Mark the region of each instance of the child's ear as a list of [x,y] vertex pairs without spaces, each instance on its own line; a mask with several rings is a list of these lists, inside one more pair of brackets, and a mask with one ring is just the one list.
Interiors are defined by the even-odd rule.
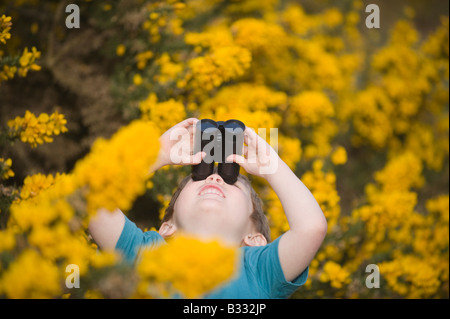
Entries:
[[263,246],[267,244],[267,241],[265,237],[260,233],[255,233],[253,234],[248,234],[248,235],[244,237],[244,244],[247,246]]
[[164,222],[161,226],[158,232],[159,232],[160,235],[165,239],[173,235],[176,231],[176,227],[173,223],[169,221],[170,222]]

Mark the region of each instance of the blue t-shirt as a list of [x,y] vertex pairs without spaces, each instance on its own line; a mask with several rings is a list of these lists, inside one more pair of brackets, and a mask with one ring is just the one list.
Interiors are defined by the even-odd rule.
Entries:
[[[306,282],[308,275],[308,267],[294,280],[290,282],[285,279],[280,263],[278,255],[278,249],[279,237],[274,241],[264,246],[250,247],[247,246],[239,248],[243,250],[241,255],[243,260],[240,264],[240,268],[237,276],[204,296],[205,298],[222,299],[250,299],[287,298],[301,286]],[[128,262],[133,263],[138,256],[140,247],[144,246],[147,248],[165,243],[164,239],[155,231],[150,231],[144,232],[125,216],[125,224],[119,239],[116,245],[116,250],[120,251]]]

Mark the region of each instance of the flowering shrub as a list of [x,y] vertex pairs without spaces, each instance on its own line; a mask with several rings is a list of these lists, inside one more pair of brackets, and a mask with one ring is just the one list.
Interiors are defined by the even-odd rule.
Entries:
[[64,133],[68,131],[65,125],[67,122],[63,115],[56,112],[50,115],[43,113],[37,117],[28,110],[23,118],[17,117],[13,120],[8,121],[8,125],[10,129],[9,133],[11,138],[19,137],[22,142],[29,143],[32,147],[36,147],[38,144],[49,143],[53,141],[52,135],[59,135],[60,133]]
[[198,298],[210,291],[231,277],[236,271],[238,252],[235,248],[229,248],[217,241],[205,242],[186,236],[179,236],[168,241],[168,245],[164,245],[156,249],[145,251],[137,267],[137,271],[141,278],[137,291],[140,297],[151,297],[155,298],[170,297],[175,297],[180,293],[182,297],[193,298]]
[[[41,57],[41,53],[33,46],[30,52],[28,48],[25,48],[20,56],[10,57],[6,59],[2,58],[3,54],[0,54],[0,83],[9,79],[14,78],[15,74],[17,74],[22,77],[26,77],[29,70],[38,71],[42,68],[34,62]],[[10,39],[11,35],[10,31],[12,27],[11,17],[3,14],[0,18],[0,44],[6,44],[6,41]],[[1,53],[4,51],[0,51]]]
[[[13,151],[0,153],[0,298],[72,297],[76,298],[169,297],[178,293],[186,297],[199,297],[232,275],[236,252],[212,243],[197,242],[190,238],[181,238],[153,251],[145,251],[136,271],[121,262],[120,256],[98,251],[85,231],[89,219],[100,206],[112,210],[118,207],[132,215],[136,199],[144,194],[153,198],[153,207],[146,208],[157,220],[186,169],[182,167],[165,168],[149,177],[148,170],[158,154],[157,140],[161,133],[187,117],[226,119],[236,118],[253,128],[278,128],[278,148],[280,156],[314,194],[328,221],[327,237],[310,266],[308,282],[292,297],[297,298],[360,298],[383,297],[406,298],[448,298],[449,268],[448,260],[449,212],[448,180],[449,128],[448,60],[449,56],[448,16],[436,17],[438,25],[426,34],[414,24],[413,10],[408,8],[387,28],[364,33],[364,7],[362,1],[337,2],[331,7],[313,9],[296,1],[210,0],[106,1],[86,1],[79,4],[83,16],[89,17],[77,33],[65,29],[42,35],[40,30],[49,30],[53,26],[33,24],[29,31],[41,41],[51,39],[47,48],[38,41],[32,49],[18,47],[12,28],[21,27],[20,17],[2,13],[8,6],[0,4],[0,89],[13,91],[19,84],[26,86],[31,73],[53,77],[45,85],[58,84],[63,101],[70,92],[78,116],[69,105],[53,113],[40,111],[31,104],[23,117],[2,112],[0,143],[13,149],[11,142],[19,140],[34,148],[57,139],[68,141],[66,125],[82,123],[76,137],[85,134],[82,145],[90,144],[76,159],[67,156],[67,161],[77,163],[58,173],[39,172],[19,179]],[[252,178],[253,185],[262,198],[274,239],[289,229],[280,201],[264,179]],[[79,265],[83,284],[79,290],[64,286],[67,264]],[[379,289],[365,287],[367,264],[378,264],[381,281]],[[62,7],[42,5],[41,9],[54,16]],[[35,3],[9,1],[9,5],[37,7]],[[105,128],[116,133],[109,137],[102,135]],[[146,222],[149,227],[158,227],[154,220]],[[205,271],[210,263],[221,266]]]

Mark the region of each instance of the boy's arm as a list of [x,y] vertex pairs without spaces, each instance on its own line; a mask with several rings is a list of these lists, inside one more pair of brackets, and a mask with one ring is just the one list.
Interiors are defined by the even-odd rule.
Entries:
[[89,232],[94,240],[97,244],[102,250],[114,250],[122,232],[125,222],[125,217],[121,210],[117,209],[111,212],[105,209],[99,209],[96,215],[92,217],[89,223],[88,228]]
[[237,162],[250,174],[265,178],[278,196],[285,212],[290,228],[281,238],[279,244],[279,257],[282,269],[286,279],[291,282],[306,269],[318,250],[327,232],[327,223],[324,215],[319,205],[309,190],[270,146],[254,130],[246,128],[244,140],[248,146],[244,146],[244,154],[247,158],[237,155],[232,155],[227,159]]
[[279,257],[282,269],[287,281],[292,281],[304,271],[314,257],[325,237],[327,230],[327,223],[324,215],[319,205],[309,190],[282,160],[278,158],[278,166],[277,173],[265,176],[267,180],[279,198],[287,218],[290,228],[281,238],[279,244]]

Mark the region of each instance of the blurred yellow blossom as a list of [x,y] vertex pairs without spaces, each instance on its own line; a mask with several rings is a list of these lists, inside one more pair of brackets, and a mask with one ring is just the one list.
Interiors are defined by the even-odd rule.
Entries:
[[182,64],[172,61],[171,57],[167,53],[163,53],[161,57],[158,59],[156,63],[160,66],[160,70],[159,74],[154,79],[163,84],[170,81],[175,81],[181,73],[183,69],[183,68]]
[[12,162],[11,158],[9,158],[5,160],[4,158],[0,158],[0,179],[7,179],[14,176],[15,175],[11,168],[12,166]]
[[331,161],[332,161],[334,165],[341,165],[346,163],[347,161],[347,153],[344,147],[340,146],[332,153],[331,157]]
[[31,53],[26,47],[24,50],[19,60],[20,68],[19,66],[18,72],[19,76],[25,77],[30,69],[36,71],[40,71],[41,67],[35,63],[36,59],[40,58],[41,54],[35,47],[32,47]]
[[61,176],[58,172],[55,176],[51,175],[35,174],[36,175],[27,176],[24,181],[22,188],[20,192],[20,198],[23,200],[37,196],[41,191],[47,189],[55,183]]
[[6,80],[14,78],[15,74],[17,71],[17,67],[13,66],[4,65],[2,71],[0,71],[0,81],[6,81]]
[[110,140],[98,139],[94,144],[90,153],[83,159],[78,162],[74,170],[74,174],[79,185],[87,188],[87,210],[89,214],[93,214],[102,207],[112,211],[117,208],[127,211],[131,207],[133,199],[145,191],[145,182],[150,167],[156,159],[159,149],[158,139],[161,133],[152,122],[136,120],[129,125],[120,129]]
[[350,277],[350,273],[345,268],[333,261],[329,261],[324,264],[323,270],[319,277],[321,282],[330,282],[331,287],[338,289],[342,289],[346,285],[348,285],[351,281]]
[[133,77],[133,82],[136,86],[140,86],[143,82],[143,79],[141,75],[139,74],[135,74]]
[[183,104],[173,99],[166,101],[162,102],[158,102],[156,94],[150,93],[146,100],[144,100],[139,103],[139,107],[141,112],[141,118],[144,120],[149,120],[156,124],[159,129],[163,132],[167,130],[176,124],[182,121],[186,118],[186,114],[185,109]]
[[10,31],[12,26],[11,17],[8,17],[3,14],[4,15],[0,16],[0,43],[6,44],[6,40],[10,39],[11,37]]
[[388,285],[396,292],[409,298],[422,298],[431,295],[439,288],[440,284],[438,277],[438,270],[430,265],[429,261],[423,260],[424,259],[406,255],[402,255],[393,260],[380,263],[380,272],[386,280]]
[[56,266],[49,260],[42,258],[35,250],[28,249],[23,251],[19,257],[4,271],[0,277],[0,293],[5,295],[10,298],[51,298],[56,296],[61,292],[60,281],[61,274]]
[[117,56],[122,56],[124,55],[126,51],[126,47],[122,44],[118,45],[116,48],[116,52]]
[[[137,270],[142,279],[139,289],[139,293],[143,296],[158,298],[165,297],[175,297],[178,292],[184,297],[189,298],[198,298],[230,279],[235,275],[240,255],[237,249],[227,247],[218,241],[204,241],[194,238],[182,235],[178,235],[174,238],[169,240],[167,245],[161,246],[155,249],[148,249],[143,251],[141,260],[137,266]],[[162,287],[161,291],[156,291],[154,286],[158,286]]]
[[290,111],[294,118],[290,118],[292,119],[296,118],[302,125],[309,126],[317,124],[321,121],[326,117],[330,117],[334,115],[334,109],[332,104],[328,98],[324,93],[317,91],[305,91],[292,98],[290,102]]
[[415,187],[417,188],[423,185],[424,181],[422,174],[422,164],[418,156],[410,152],[402,154],[399,154],[395,157],[391,159],[383,169],[375,173],[375,180],[382,185],[383,185],[383,191],[406,190]]
[[331,232],[336,225],[340,214],[340,207],[339,205],[340,197],[337,192],[336,187],[336,176],[332,171],[326,172],[323,171],[323,161],[319,160],[313,161],[313,167],[311,171],[308,171],[300,178],[312,193],[320,206],[327,220],[328,226],[328,232]]
[[149,60],[154,56],[153,52],[148,50],[149,51],[140,52],[142,53],[137,54],[135,58],[137,63],[137,68],[141,70],[145,68]]
[[[0,230],[0,253],[4,251],[12,250],[15,246],[16,245],[15,232],[13,229],[6,229],[4,230]],[[1,270],[1,266],[0,264],[0,268]]]
[[214,48],[209,54],[192,59],[188,62],[189,70],[186,76],[186,81],[189,81],[190,85],[193,89],[210,91],[223,83],[242,76],[250,66],[251,58],[251,53],[246,49],[235,45],[233,46]]

